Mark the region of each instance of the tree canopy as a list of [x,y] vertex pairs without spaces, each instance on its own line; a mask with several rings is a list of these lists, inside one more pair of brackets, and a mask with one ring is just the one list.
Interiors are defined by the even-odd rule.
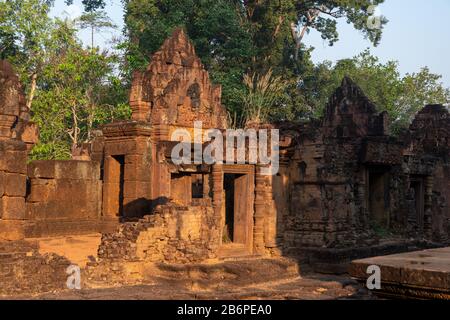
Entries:
[[246,92],[246,87],[243,81],[245,75],[261,80],[270,70],[274,77],[280,76],[288,83],[283,87],[284,93],[273,105],[290,114],[299,113],[305,109],[298,86],[307,70],[313,67],[310,57],[310,49],[305,43],[305,35],[313,29],[318,31],[332,45],[338,40],[337,19],[344,19],[350,23],[375,45],[379,44],[386,19],[381,18],[379,28],[372,28],[367,22],[372,13],[371,6],[381,3],[385,0],[337,1],[304,1],[286,0],[274,1],[196,0],[123,0],[125,11],[126,34],[129,40],[127,44],[127,67],[133,70],[147,64],[152,55],[159,47],[173,29],[180,26],[185,28],[194,43],[200,57],[210,71],[214,81],[223,85],[224,93],[224,102],[231,114],[238,118],[246,117],[242,107],[242,94]]
[[[155,52],[176,27],[183,27],[193,42],[197,52],[215,82],[223,86],[223,102],[230,113],[230,126],[242,127],[251,122],[264,122],[276,120],[301,120],[320,117],[329,97],[347,74],[358,84],[381,111],[388,110],[397,132],[408,125],[415,113],[428,103],[450,103],[450,92],[440,81],[440,76],[432,73],[426,67],[415,73],[401,75],[396,61],[382,63],[367,50],[357,56],[332,63],[327,61],[312,63],[311,52],[315,49],[308,45],[308,33],[315,29],[330,46],[339,41],[337,21],[348,22],[376,47],[382,39],[383,28],[388,21],[382,16],[373,21],[374,6],[381,4],[385,0],[243,0],[123,0],[125,26],[122,40],[112,52],[102,50],[95,45],[94,37],[95,33],[114,26],[105,11],[107,0],[82,0],[84,11],[81,17],[73,21],[51,18],[50,13],[54,0],[9,0],[0,2],[0,57],[11,61],[20,75],[26,91],[27,104],[41,129],[41,141],[32,152],[33,159],[64,159],[69,157],[72,145],[90,141],[101,124],[131,117],[127,97],[133,71],[147,66]],[[89,27],[92,36],[90,46],[84,46],[78,35],[78,30]],[[73,4],[73,0],[65,0],[66,5]]]

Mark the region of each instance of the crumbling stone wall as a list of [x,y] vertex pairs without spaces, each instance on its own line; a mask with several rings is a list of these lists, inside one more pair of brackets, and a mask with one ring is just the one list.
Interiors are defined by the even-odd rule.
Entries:
[[219,227],[213,217],[212,207],[206,206],[185,207],[170,203],[157,207],[152,215],[148,215],[136,222],[123,223],[116,232],[103,235],[102,242],[98,252],[100,261],[135,261],[181,263],[197,262],[216,257],[216,252],[220,243],[219,234]]
[[66,289],[67,276],[66,271],[71,262],[63,257],[52,254],[40,255],[37,247],[34,243],[23,241],[14,241],[12,242],[0,242],[0,296],[4,295],[7,296],[21,294],[34,294]]
[[18,78],[10,64],[5,61],[0,61],[0,239],[13,240],[35,237],[75,234],[100,231],[104,227],[101,217],[102,186],[99,163],[87,161],[40,161],[34,162],[27,167],[28,152],[38,140],[38,131],[36,127],[30,120],[30,115],[25,102],[25,96]]

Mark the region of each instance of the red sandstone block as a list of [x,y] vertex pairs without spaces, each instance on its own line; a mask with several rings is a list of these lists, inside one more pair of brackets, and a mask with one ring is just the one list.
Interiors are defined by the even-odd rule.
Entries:
[[4,194],[4,188],[5,182],[4,173],[0,171],[0,199]]
[[100,140],[101,139],[95,139],[92,144],[91,149],[92,153],[99,153],[103,154],[104,148],[104,139]]
[[55,184],[56,180],[42,179],[31,179],[30,185],[31,185],[30,189],[30,193],[27,198],[27,202],[45,202],[55,193],[56,187],[55,189]]
[[0,171],[4,171],[6,172],[13,173],[26,174],[27,170],[27,153],[25,148],[25,151],[12,151],[8,150],[3,152],[0,151]]
[[150,182],[151,178],[151,168],[152,168],[150,164],[143,164],[142,159],[141,162],[127,163],[125,164],[124,177],[125,181],[143,181]]
[[48,212],[49,212],[47,203],[37,202],[38,203],[27,202],[26,205],[26,218],[35,221],[41,220],[45,220],[47,217]]
[[21,197],[9,197],[3,196],[0,200],[0,217],[4,220],[25,220],[26,216],[26,210],[25,199]]
[[100,180],[100,164],[96,162],[86,161],[77,161],[71,160],[69,161],[35,161],[28,165],[28,176],[31,178],[60,179],[83,180]]
[[40,178],[51,179],[55,178],[55,162],[53,161],[32,161],[28,166],[28,176],[31,178]]
[[72,202],[66,202],[51,200],[45,203],[27,203],[27,216],[34,220],[45,220],[49,221],[52,220],[75,219],[79,219],[84,218],[85,214],[85,209],[84,204],[79,204]]
[[56,188],[54,196],[51,197],[52,199],[59,200],[63,202],[75,202],[80,204],[80,206],[91,196],[88,192],[88,186],[91,181],[75,180],[56,180],[55,187]]
[[25,231],[26,227],[25,222],[19,221],[14,221],[0,220],[0,240],[13,241],[21,240],[25,238]]
[[27,151],[27,146],[24,142],[17,140],[1,140],[0,143],[0,155],[8,151]]
[[134,138],[131,140],[129,139],[125,140],[110,142],[105,143],[105,155],[142,155],[148,153],[150,148],[150,144],[148,139],[140,139]]
[[12,173],[5,173],[4,176],[4,195],[6,195],[12,197],[25,197],[26,193],[26,176],[24,175]]
[[150,185],[152,185],[150,183],[135,181],[126,181],[124,185],[124,197],[127,198],[134,199],[145,198],[149,198],[151,189]]
[[108,182],[119,181],[120,179],[120,165],[114,158],[109,156],[105,158],[104,167],[104,175],[103,180],[108,183]]

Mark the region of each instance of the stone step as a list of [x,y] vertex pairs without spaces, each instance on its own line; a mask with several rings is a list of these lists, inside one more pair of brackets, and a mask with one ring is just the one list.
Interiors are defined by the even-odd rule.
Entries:
[[367,282],[368,275],[367,271],[370,266],[378,266],[380,270],[381,289],[373,291],[382,297],[397,298],[430,299],[450,299],[450,247],[445,248],[433,249],[406,253],[375,257],[353,261],[349,270],[350,275],[363,283]]
[[228,244],[224,245],[220,248],[219,249],[217,254],[220,260],[232,259],[250,257],[254,256],[250,253],[250,251],[245,245],[239,244]]
[[264,258],[257,259],[254,257],[248,259],[221,261],[218,263],[202,264],[180,265],[175,265],[159,264],[156,270],[152,271],[152,276],[164,282],[183,284],[192,289],[199,288],[203,289],[214,288],[236,288],[247,285],[252,285],[286,279],[293,279],[299,276],[298,266],[296,262],[285,258],[270,259]]
[[259,260],[263,258],[263,256],[261,255],[253,254],[248,254],[244,255],[245,254],[238,256],[232,256],[220,258],[220,261],[226,262],[231,261],[242,261],[255,260]]

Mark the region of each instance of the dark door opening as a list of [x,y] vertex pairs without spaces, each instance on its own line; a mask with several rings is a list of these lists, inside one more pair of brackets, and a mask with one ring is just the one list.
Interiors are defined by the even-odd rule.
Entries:
[[234,226],[235,220],[234,222],[235,210],[235,180],[236,178],[234,174],[225,174],[224,179],[225,206],[225,225],[223,233],[223,243],[229,243],[234,242]]
[[192,199],[200,199],[204,198],[204,178],[202,174],[195,174],[193,175],[192,176]]
[[115,188],[115,193],[117,208],[118,213],[119,217],[124,217],[124,184],[125,162],[125,157],[123,154],[118,156],[113,156],[112,172],[112,176],[114,180]]
[[249,232],[250,223],[248,203],[248,176],[241,174],[225,174],[224,176],[225,218],[224,235],[223,239],[225,243],[230,243],[248,245],[250,238]]
[[418,229],[418,230],[421,234],[423,231],[424,218],[425,204],[425,195],[423,179],[421,178],[416,178],[413,180],[411,180],[410,188],[414,190],[416,215],[416,221]]
[[375,226],[379,228],[389,228],[390,223],[389,202],[389,174],[385,169],[381,168],[375,168],[369,170],[369,186],[368,190],[369,210],[371,219]]

